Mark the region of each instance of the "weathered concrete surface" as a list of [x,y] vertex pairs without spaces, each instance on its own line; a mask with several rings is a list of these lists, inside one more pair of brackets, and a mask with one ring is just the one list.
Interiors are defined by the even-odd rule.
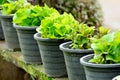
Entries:
[[[0,55],[4,57],[5,60],[12,63],[18,67],[22,68],[23,69],[32,76],[34,76],[36,79],[41,80],[68,80],[68,78],[67,77],[61,78],[51,78],[47,77],[44,71],[43,65],[31,64],[33,65],[27,64],[23,61],[23,59],[22,55],[20,51],[15,51],[17,52],[6,50],[1,50],[0,48]],[[25,76],[25,77],[29,77],[27,78],[23,80],[28,80],[28,78],[30,77],[29,76]],[[11,75],[10,73],[9,75]]]
[[5,41],[3,40],[1,41],[0,42],[0,49],[5,49],[6,47]]

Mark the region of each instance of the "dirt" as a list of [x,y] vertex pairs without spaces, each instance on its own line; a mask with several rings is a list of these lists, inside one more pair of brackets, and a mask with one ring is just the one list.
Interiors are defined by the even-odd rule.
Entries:
[[8,62],[3,59],[4,58],[0,56],[0,80],[31,80],[30,75],[27,73],[22,69],[17,67],[13,64],[10,62]]

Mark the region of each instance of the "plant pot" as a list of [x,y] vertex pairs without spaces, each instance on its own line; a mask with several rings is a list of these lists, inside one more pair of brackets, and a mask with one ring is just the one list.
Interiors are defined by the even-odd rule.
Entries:
[[81,63],[84,67],[86,75],[87,80],[112,80],[113,76],[114,78],[115,76],[120,74],[120,64],[97,64],[88,62],[89,60],[93,58],[94,54],[89,54],[91,55],[87,55],[81,58],[80,61]]
[[[4,40],[4,36],[2,28],[1,19],[0,21],[0,40]],[[0,5],[0,15],[1,13],[1,9],[2,7]]]
[[113,78],[112,80],[120,80],[120,73],[119,75]]
[[0,16],[2,27],[4,34],[5,39],[7,47],[7,49],[14,50],[15,50],[18,49],[16,50],[20,49],[18,38],[17,34],[16,29],[13,28],[12,20],[13,16],[11,15],[6,15],[0,14]]
[[42,38],[40,37],[40,33],[36,33],[34,36],[34,37],[37,41],[39,46],[40,54],[41,52],[41,57],[42,59],[45,72],[47,75],[47,76],[52,77],[62,77],[67,75],[66,68],[64,60],[64,57],[62,51],[59,50],[59,45],[65,41],[62,39],[54,39]]
[[4,36],[2,28],[1,21],[0,22],[0,40],[4,40]]
[[14,24],[14,28],[15,27],[17,31],[20,44],[22,53],[23,54],[23,58],[25,62],[25,63],[34,64],[41,64],[42,63],[40,54],[38,46],[36,40],[34,40],[33,36],[36,32],[36,28],[38,27],[31,27],[19,26]]
[[60,45],[60,49],[63,51],[65,59],[66,66],[67,68],[68,76],[69,80],[86,80],[84,71],[82,65],[80,65],[79,60],[82,56],[93,53],[93,50],[84,50],[76,49],[72,49],[68,46],[70,46],[72,42],[68,42],[64,43]]

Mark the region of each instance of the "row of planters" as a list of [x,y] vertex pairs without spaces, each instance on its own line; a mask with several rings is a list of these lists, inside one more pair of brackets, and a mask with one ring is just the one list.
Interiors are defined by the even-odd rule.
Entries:
[[[65,11],[69,13],[73,13],[72,14],[75,18],[76,19],[80,22],[83,22],[89,24],[87,25],[91,25],[100,26],[101,25],[103,21],[103,17],[101,7],[98,1],[96,0],[95,1],[91,0],[85,0],[87,1],[79,0],[73,0],[75,1],[67,0],[68,1],[64,0],[56,0],[58,1],[54,0],[49,0],[51,1],[47,0],[42,0],[44,1],[38,0],[26,0],[29,2],[33,3],[33,4],[37,2],[37,4],[42,5],[43,3],[43,2],[50,6],[54,7],[55,8],[61,13],[63,13]],[[18,1],[16,0],[0,0],[0,5],[11,1]],[[0,33],[1,31],[0,39],[4,39],[3,36],[2,30],[0,26]]]
[[[60,40],[55,40],[56,41],[54,45],[58,45],[58,47],[57,48],[53,47],[54,53],[52,54],[53,56],[51,56],[49,57],[49,55],[46,57],[49,58],[48,61],[44,60],[44,54],[41,61],[41,55],[40,54],[42,53],[41,51],[39,52],[38,45],[37,45],[37,42],[34,40],[33,36],[35,33],[37,33],[36,29],[38,26],[40,26],[41,22],[45,17],[56,16],[56,17],[60,16],[60,13],[57,10],[50,8],[46,5],[43,7],[31,5],[25,1],[24,0],[14,1],[15,2],[7,3],[2,6],[2,13],[0,17],[1,18],[2,24],[3,25],[3,30],[6,35],[5,36],[6,43],[8,47],[7,47],[7,49],[12,49],[13,51],[14,49],[21,48],[22,53],[25,63],[28,63],[28,64],[41,64],[43,60],[43,64],[45,68],[45,71],[47,75],[51,77],[60,77],[61,76],[67,76],[66,67],[65,67],[64,57],[63,57],[62,51],[59,50],[59,44],[63,42],[63,39]],[[62,16],[59,19],[62,20],[62,18],[66,18],[65,15],[67,15],[68,18],[69,18],[69,15],[66,13],[64,16]],[[6,23],[7,21],[6,20],[10,19],[9,24]],[[51,42],[48,41],[49,43],[54,42],[54,40],[50,40]],[[61,52],[56,54],[56,52],[60,51]],[[15,44],[18,45],[18,46],[15,46]],[[60,42],[60,43],[56,43],[56,42]],[[20,47],[19,47],[19,43],[20,43]],[[52,47],[53,43],[51,44]],[[49,59],[52,59],[52,61],[50,60]],[[16,37],[14,37],[14,34]],[[51,53],[52,53],[52,50],[51,50]],[[12,35],[11,33],[13,33]],[[17,43],[15,43],[17,41]],[[50,50],[48,49],[48,51]],[[54,49],[56,49],[55,51]],[[49,52],[47,52],[48,54]],[[52,58],[54,58],[53,60]],[[48,61],[50,61],[49,63]],[[58,64],[56,65],[56,63]],[[55,68],[56,70],[54,70]]]
[[[119,67],[120,69],[120,64],[114,64],[120,62],[119,56],[120,57],[119,51],[120,39],[119,41],[120,37],[119,38],[120,33],[119,31],[111,33],[109,33],[110,31],[104,27],[100,27],[88,26],[87,24],[79,23],[74,18],[71,14],[65,13],[61,14],[56,10],[52,8],[50,8],[46,5],[43,7],[37,6],[33,6],[23,0],[18,0],[20,1],[11,2],[11,4],[6,4],[2,6],[2,13],[0,16],[2,23],[5,36],[6,44],[8,45],[8,49],[14,49],[21,48],[22,53],[25,63],[32,64],[39,64],[43,63],[43,65],[46,75],[50,77],[63,77],[67,75],[68,73],[68,76],[69,80],[100,80],[110,80],[115,76],[120,74]],[[10,19],[10,23],[6,23],[9,21],[6,19]],[[84,70],[82,65],[85,65]],[[16,48],[16,41],[18,46]],[[12,9],[15,7],[16,10]],[[10,31],[13,30],[15,31]],[[16,37],[13,36],[15,35]],[[7,39],[8,36],[8,41]],[[19,45],[20,42],[20,47]],[[81,60],[81,65],[80,63]],[[85,73],[84,71],[85,68]]]

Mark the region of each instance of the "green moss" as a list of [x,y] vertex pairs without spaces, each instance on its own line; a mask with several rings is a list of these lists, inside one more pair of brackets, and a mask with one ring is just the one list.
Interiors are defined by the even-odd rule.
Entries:
[[26,64],[23,60],[21,56],[21,53],[20,52],[16,52],[4,50],[0,50],[0,55],[3,56],[3,57],[5,60],[13,63],[17,66],[23,69],[27,72],[34,77],[39,79],[40,80],[54,80],[51,78],[47,77],[45,73],[44,74],[42,65],[34,65]]
[[33,79],[34,80],[34,78],[37,78],[39,80],[69,80],[66,78],[51,78],[46,75],[44,71],[43,65],[38,65],[32,64],[34,65],[26,64],[23,60],[21,52],[15,52],[7,50],[1,50],[0,48],[0,55],[3,56],[3,57],[6,61],[11,62],[16,65],[16,66],[21,68],[25,70],[26,72],[30,74]]

